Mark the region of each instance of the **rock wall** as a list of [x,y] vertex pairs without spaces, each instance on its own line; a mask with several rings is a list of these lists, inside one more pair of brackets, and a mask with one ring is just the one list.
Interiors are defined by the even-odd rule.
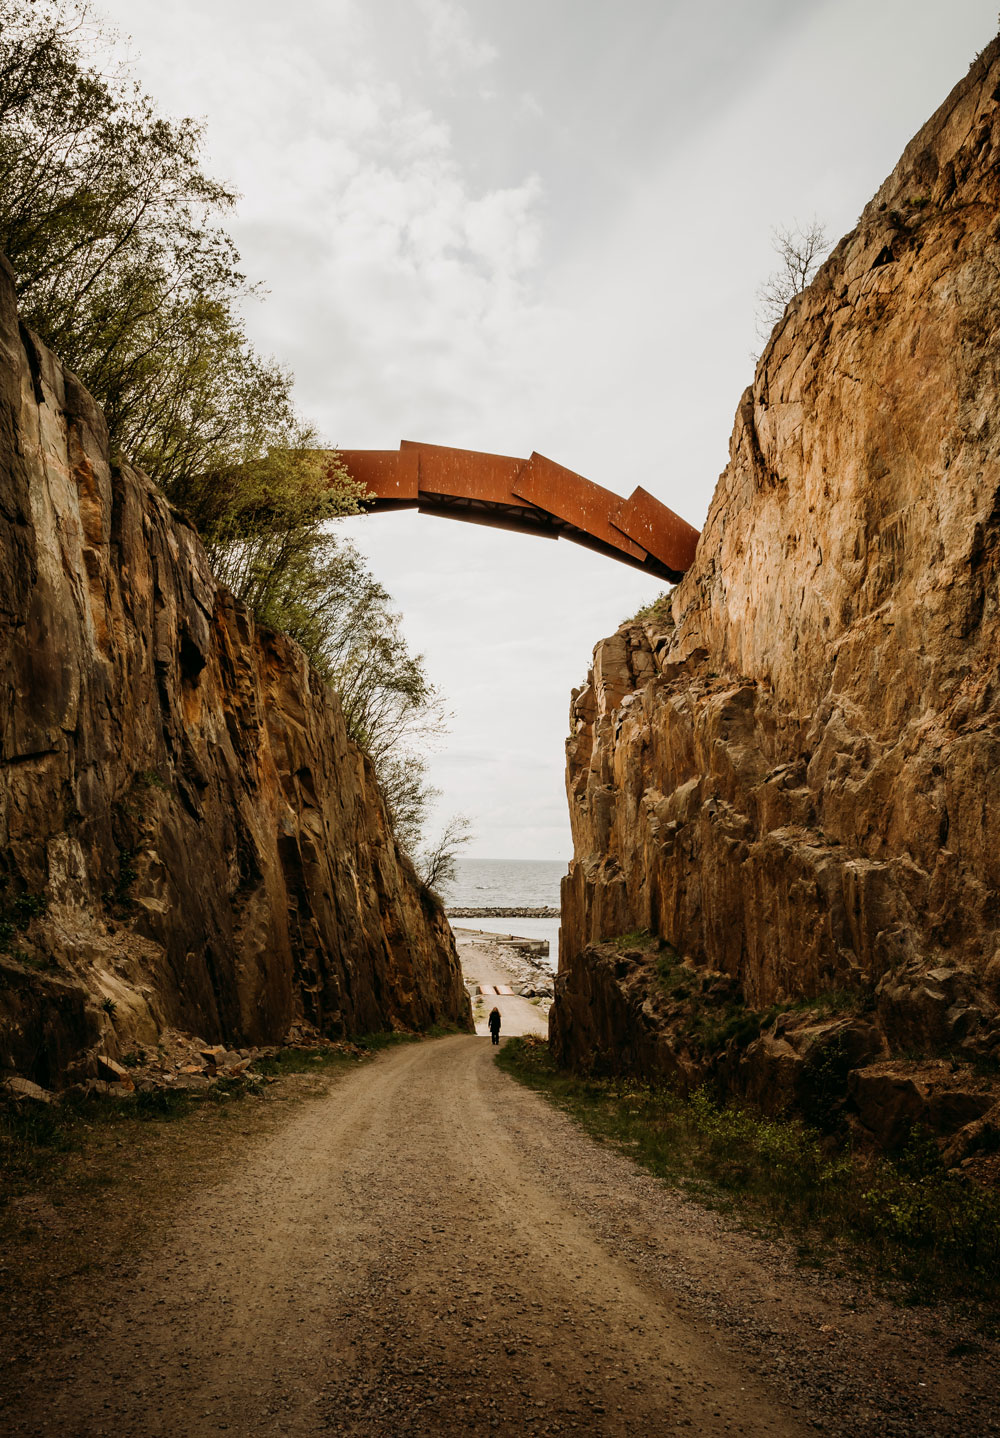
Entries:
[[[636,929],[659,935],[696,967],[732,978],[744,1003],[757,1009],[845,989],[868,995],[882,1040],[892,1049],[1000,1057],[1000,790],[1000,608],[997,603],[1000,526],[1000,41],[994,41],[912,143],[858,222],[777,325],[738,409],[727,468],[720,478],[693,566],[666,606],[598,644],[587,684],[573,695],[567,774],[575,854],[563,892],[562,969],[552,1023],[556,1047],[567,1061],[584,1062],[609,1041],[594,1013],[614,1000],[594,996],[597,967],[586,947]],[[622,1018],[615,1043],[636,1026]]]
[[303,1022],[331,1035],[442,1023],[472,1026],[448,920],[394,842],[370,762],[348,738],[339,705],[292,641],[256,627],[246,611],[215,583],[196,533],[139,472],[110,460],[103,416],[83,387],[18,323],[10,274],[5,266],[0,280],[0,1064],[48,1084],[85,1071],[95,1045],[114,1053],[172,1027],[231,1044],[272,1043]]

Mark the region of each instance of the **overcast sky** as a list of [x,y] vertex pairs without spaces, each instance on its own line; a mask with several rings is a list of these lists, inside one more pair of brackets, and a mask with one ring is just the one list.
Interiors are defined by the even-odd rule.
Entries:
[[[908,141],[996,31],[997,0],[612,0],[154,0],[97,0],[127,41],[136,72],[166,111],[205,117],[210,170],[244,195],[230,225],[248,272],[270,291],[247,315],[254,341],[294,368],[300,406],[331,444],[392,449],[403,438],[525,455],[535,449],[623,495],[640,483],[699,526],[722,466],[738,398],[752,376],[755,290],[772,267],[771,227],[819,217],[834,241],[849,229]],[[431,763],[443,814],[466,811],[477,833],[470,855],[567,858],[571,849],[562,774],[569,692],[584,677],[594,643],[661,590],[655,580],[578,547],[405,513],[349,521],[350,530],[405,614],[405,629],[454,711],[449,740]]]

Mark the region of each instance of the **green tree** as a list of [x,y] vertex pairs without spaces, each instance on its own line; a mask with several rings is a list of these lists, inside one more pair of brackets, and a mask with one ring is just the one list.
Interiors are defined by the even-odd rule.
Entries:
[[[298,639],[339,695],[350,735],[371,755],[398,839],[413,856],[417,856],[427,811],[437,792],[427,780],[426,750],[443,735],[446,719],[441,696],[427,675],[423,656],[411,652],[402,630],[402,616],[393,608],[390,595],[367,568],[356,549],[321,526],[281,573],[280,582],[270,586],[266,604],[260,606],[264,619]],[[240,593],[238,577],[230,574],[227,581]],[[334,464],[335,456],[319,456]]]
[[195,121],[166,119],[124,71],[96,62],[108,40],[86,5],[69,0],[0,0],[0,246],[14,266],[21,316],[82,380],[104,409],[113,449],[146,471],[199,528],[217,575],[264,623],[292,634],[340,694],[351,735],[371,753],[400,838],[413,854],[431,797],[423,748],[442,728],[441,703],[419,657],[410,653],[389,596],[350,546],[337,541],[331,521],[357,510],[363,495],[333,451],[319,449],[315,431],[295,413],[290,373],[249,344],[238,307],[255,292],[242,273],[236,248],[220,222],[238,198],[231,189],[203,173],[201,129]]
[[[59,0],[0,0],[0,245],[14,266],[21,316],[82,380],[104,409],[113,448],[140,465],[214,540],[228,528],[244,542],[247,516],[282,519],[288,504],[260,505],[264,474],[286,497],[291,484],[311,466],[297,453],[315,439],[295,413],[289,372],[253,351],[237,308],[251,293],[234,246],[219,221],[236,201],[235,192],[204,174],[200,158],[203,131],[195,121],[163,118],[151,100],[120,71],[105,72],[87,57],[105,41],[86,8]],[[308,484],[316,519],[356,510],[358,493],[339,466],[329,465],[325,479],[340,495],[321,494],[319,484]],[[278,558],[292,552],[288,543],[269,546]]]

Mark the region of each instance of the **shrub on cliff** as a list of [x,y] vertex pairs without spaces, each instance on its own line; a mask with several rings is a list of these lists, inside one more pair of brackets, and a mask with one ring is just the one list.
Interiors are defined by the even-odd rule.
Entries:
[[780,227],[772,230],[772,245],[779,261],[778,265],[757,290],[757,304],[756,327],[759,338],[766,343],[776,325],[782,318],[789,302],[809,285],[817,272],[830,246],[824,226],[815,218],[806,226],[797,223],[791,227]]

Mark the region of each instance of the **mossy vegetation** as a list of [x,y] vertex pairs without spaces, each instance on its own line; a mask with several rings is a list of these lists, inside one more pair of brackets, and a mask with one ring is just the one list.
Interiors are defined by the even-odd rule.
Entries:
[[632,623],[647,622],[656,620],[666,623],[672,623],[670,607],[673,593],[673,588],[663,591],[649,603],[643,606],[623,623]]
[[621,952],[631,949],[647,949],[655,942],[649,931],[645,929],[636,929],[617,937],[610,941]]
[[163,792],[169,791],[169,786],[158,770],[151,769],[138,772],[134,781],[134,787],[140,789],[154,789]]
[[26,933],[32,920],[43,915],[50,903],[44,895],[13,889],[9,879],[0,876],[0,953],[8,953],[18,962],[33,968],[46,968],[47,963],[14,947],[14,941],[20,933]]
[[0,877],[0,952],[9,952],[17,935],[27,931],[32,919],[41,916],[47,909],[47,900],[44,895],[12,889],[9,880]]
[[132,891],[138,876],[137,861],[139,850],[127,844],[120,844],[116,846],[117,862],[117,872],[113,885],[106,890],[102,896],[104,904],[109,913],[116,918],[123,919],[131,913],[134,907]]
[[1000,1313],[1000,1196],[946,1170],[934,1141],[917,1131],[893,1159],[853,1151],[801,1119],[769,1119],[741,1105],[719,1103],[704,1089],[686,1098],[665,1087],[646,1086],[633,1080],[585,1078],[557,1069],[543,1039],[510,1038],[496,1060],[514,1078],[537,1090],[577,1120],[594,1138],[621,1148],[657,1176],[686,1190],[694,1198],[732,1212],[751,1224],[771,1227],[797,1239],[800,1255],[814,1261],[865,1268],[902,1285],[901,1294],[907,1300],[970,1299],[988,1308],[994,1322]]

